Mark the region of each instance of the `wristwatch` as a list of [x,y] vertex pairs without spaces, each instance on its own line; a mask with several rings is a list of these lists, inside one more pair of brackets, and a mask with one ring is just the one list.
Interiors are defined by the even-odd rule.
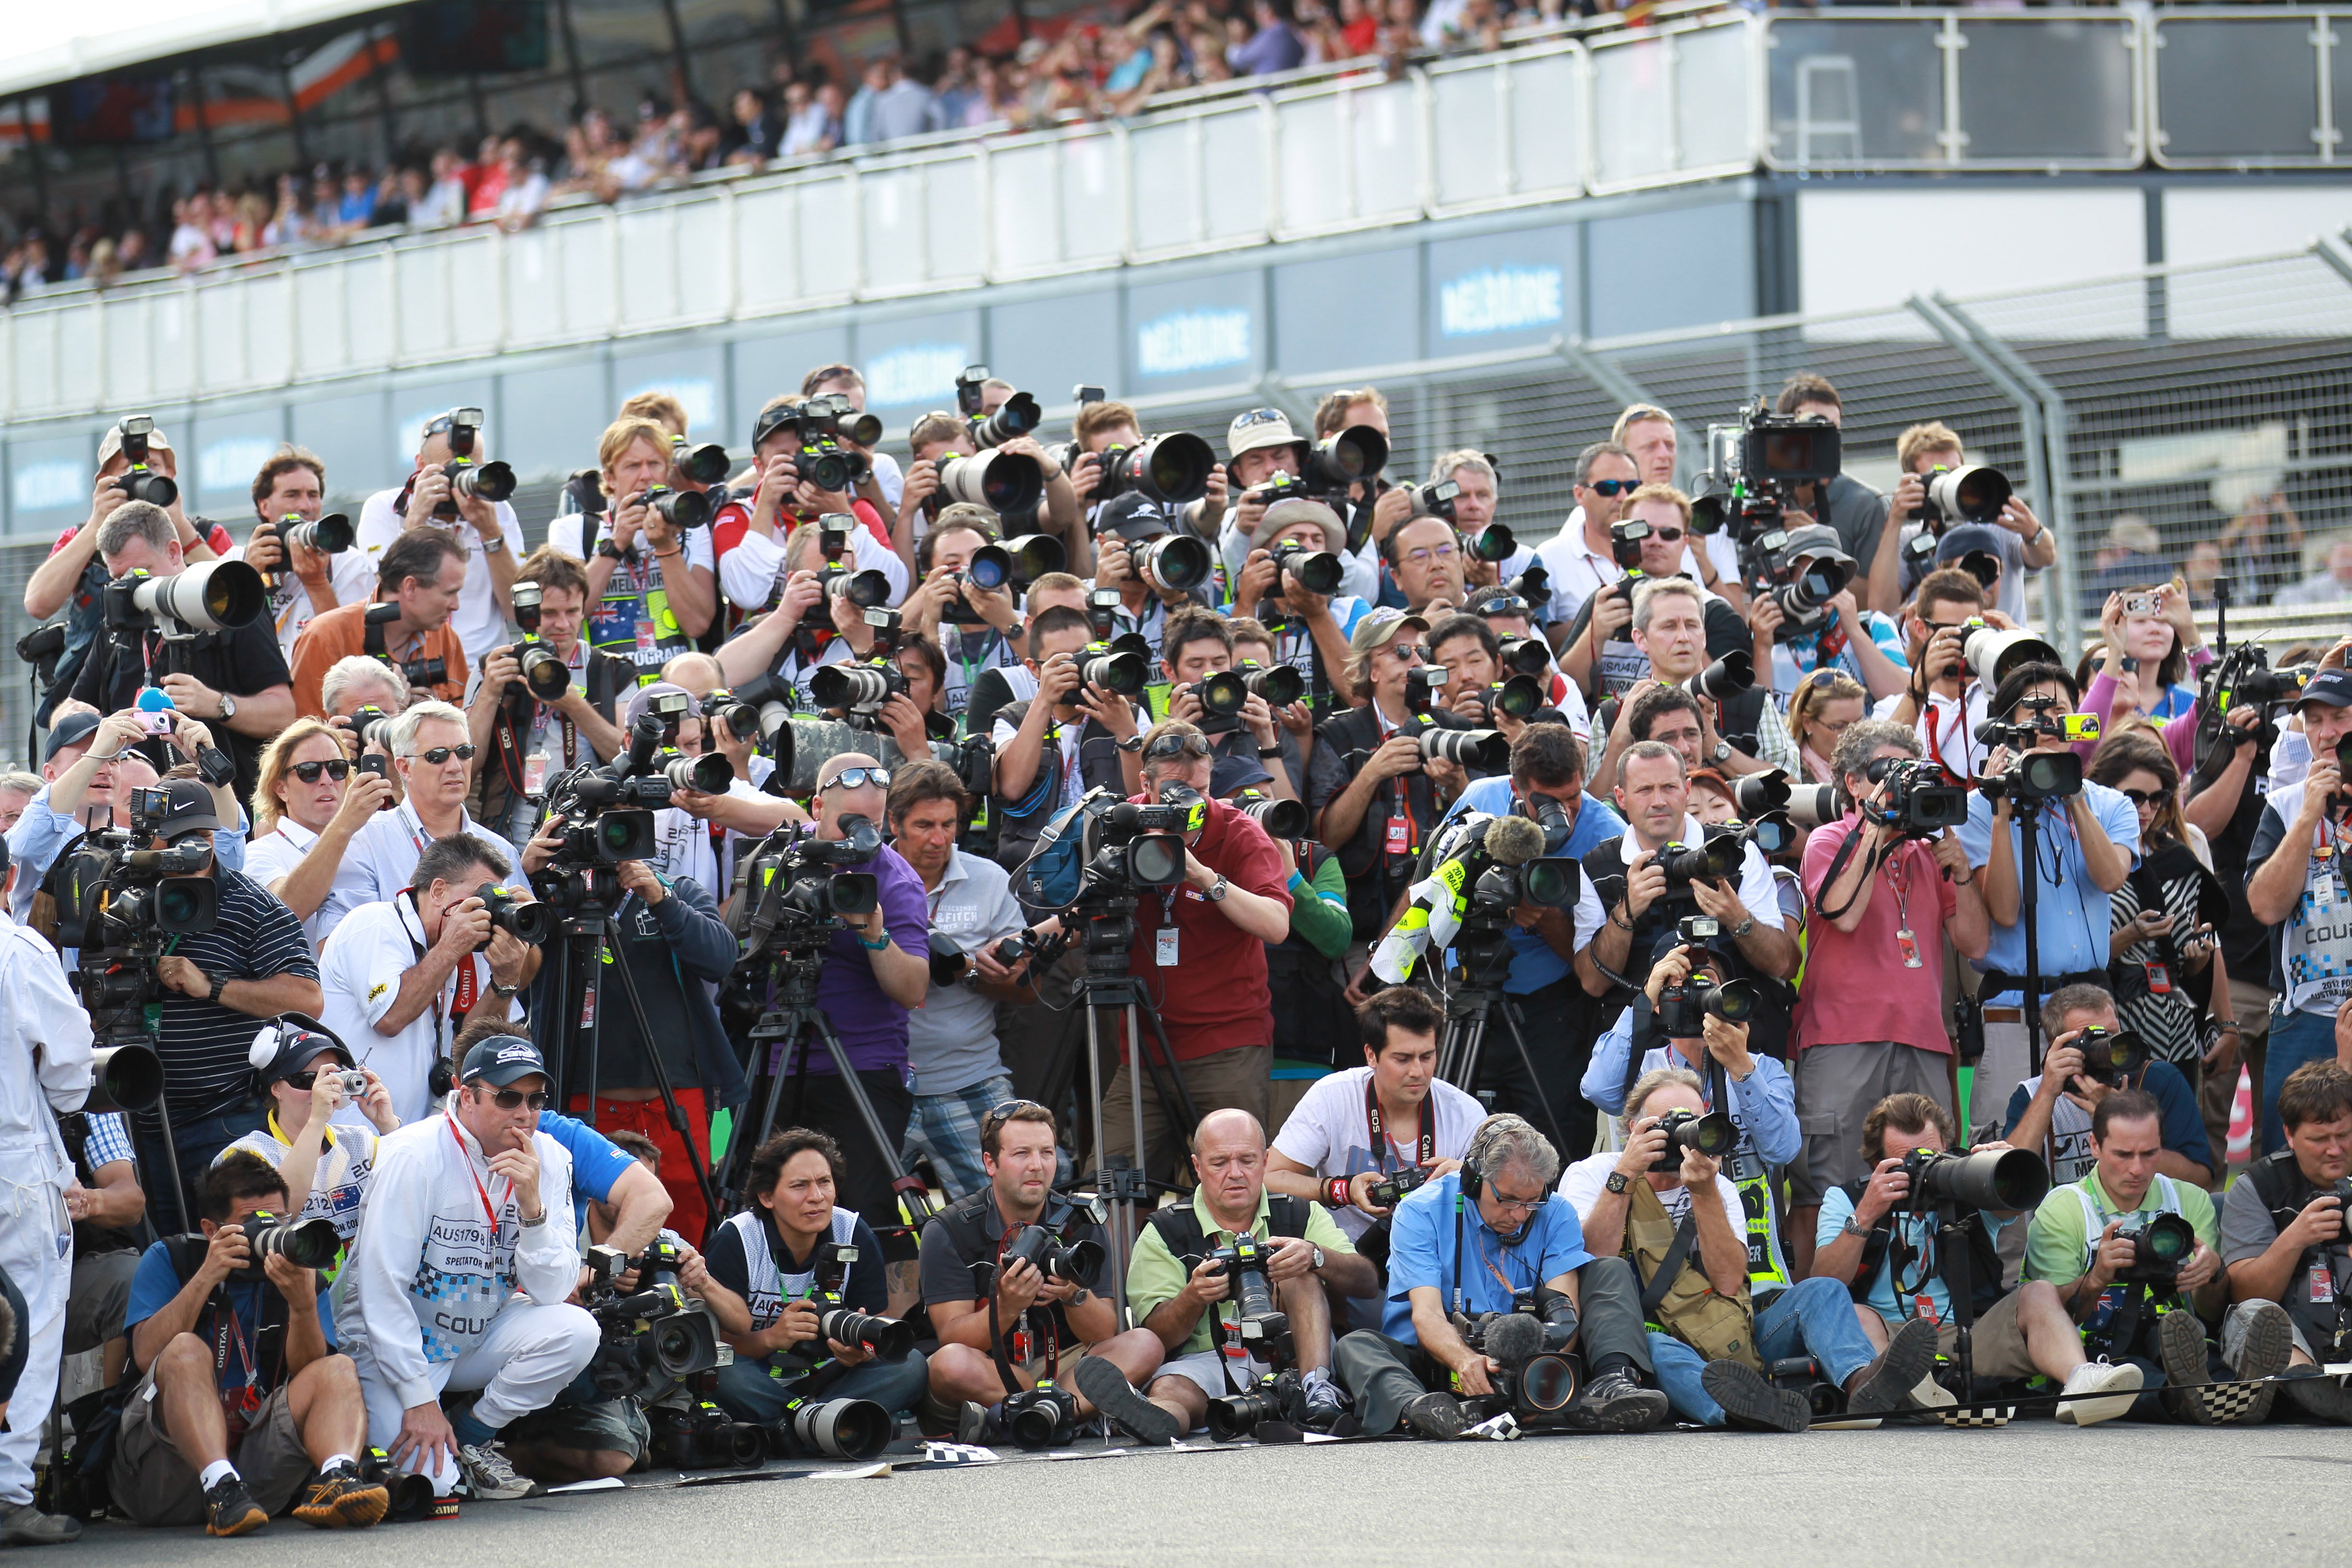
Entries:
[[488,538],[483,538],[478,534],[478,539],[485,553],[497,553],[504,552],[507,548],[507,542],[502,534]]
[[627,553],[609,537],[599,541],[594,553],[617,562],[625,560]]
[[220,1005],[228,979],[227,975],[215,974],[211,979],[207,999],[215,1005]]
[[1868,1229],[1858,1225],[1856,1216],[1850,1212],[1841,1228],[1841,1235],[1849,1235],[1866,1239],[1869,1234]]
[[1319,1274],[1325,1266],[1326,1255],[1319,1246],[1311,1246],[1311,1271]]
[[1270,746],[1260,747],[1256,749],[1256,755],[1261,759],[1269,759],[1281,756],[1281,746],[1277,743]]
[[1204,896],[1211,902],[1223,902],[1229,889],[1229,883],[1223,875],[1220,874],[1213,884],[1205,891]]
[[1733,749],[1727,741],[1718,740],[1709,754],[1711,761],[1718,764],[1727,763],[1733,755]]
[[521,985],[507,985],[493,979],[488,989],[491,994],[501,999],[509,999],[519,994],[521,989]]
[[1606,1191],[1613,1194],[1624,1194],[1630,1186],[1630,1178],[1622,1172],[1612,1171],[1604,1183]]
[[1755,928],[1756,922],[1752,915],[1742,921],[1730,933],[1736,940],[1743,938],[1751,933]]
[[236,698],[226,693],[220,693],[219,698],[220,711],[218,717],[225,721],[233,721],[236,712]]

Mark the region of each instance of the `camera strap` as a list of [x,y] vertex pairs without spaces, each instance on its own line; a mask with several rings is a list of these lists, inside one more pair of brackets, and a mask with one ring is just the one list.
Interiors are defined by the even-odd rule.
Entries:
[[[1366,1115],[1372,1152],[1381,1173],[1389,1173],[1393,1168],[1391,1163],[1391,1142],[1378,1100],[1375,1079],[1369,1075],[1365,1082]],[[1424,1100],[1419,1118],[1415,1167],[1426,1167],[1436,1160],[1434,1128],[1434,1096]]]

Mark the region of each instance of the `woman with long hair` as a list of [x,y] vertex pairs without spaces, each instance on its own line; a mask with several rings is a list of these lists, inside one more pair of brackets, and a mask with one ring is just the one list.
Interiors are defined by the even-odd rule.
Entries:
[[1833,784],[1837,781],[1828,763],[1845,727],[1868,714],[1867,690],[1851,676],[1834,668],[1821,667],[1802,677],[1790,700],[1787,715],[1788,730],[1797,742],[1805,784]]
[[2110,983],[2121,1023],[2146,1043],[2154,1058],[2172,1062],[2194,1085],[2204,1071],[2232,1071],[2240,1039],[2215,927],[2227,914],[2228,896],[2210,868],[2210,852],[2203,835],[2181,816],[2179,771],[2160,737],[2136,726],[2103,741],[2085,772],[2088,779],[2123,793],[2138,813],[2141,835],[2140,864],[2111,896]]

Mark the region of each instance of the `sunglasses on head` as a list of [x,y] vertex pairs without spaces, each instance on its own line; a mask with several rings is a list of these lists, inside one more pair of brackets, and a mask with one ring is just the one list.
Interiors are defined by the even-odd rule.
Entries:
[[1234,422],[1234,427],[1242,428],[1284,421],[1286,417],[1280,411],[1269,408],[1261,408],[1250,411],[1237,417]]
[[1146,763],[1172,758],[1188,753],[1195,757],[1208,757],[1211,753],[1210,743],[1205,737],[1198,735],[1164,734],[1152,741],[1144,750],[1141,759]]
[[1589,482],[1587,488],[1605,498],[1613,498],[1621,494],[1630,494],[1641,486],[1641,480],[1601,479]]
[[411,755],[435,766],[444,765],[454,756],[460,760],[471,761],[477,752],[477,748],[470,742],[455,747],[443,746],[432,748]]
[[836,787],[854,789],[864,787],[869,784],[876,788],[887,789],[891,774],[887,769],[879,767],[853,766],[844,770],[821,788],[829,789]]
[[338,759],[330,761],[310,761],[293,764],[290,771],[304,784],[316,784],[322,773],[337,782],[342,782],[348,777],[352,764],[346,760]]

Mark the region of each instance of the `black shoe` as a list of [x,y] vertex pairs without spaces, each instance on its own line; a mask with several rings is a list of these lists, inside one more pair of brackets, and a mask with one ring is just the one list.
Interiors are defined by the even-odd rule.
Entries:
[[1179,1419],[1138,1391],[1116,1364],[1101,1356],[1087,1356],[1078,1362],[1074,1379],[1080,1393],[1103,1415],[1145,1446],[1168,1446],[1180,1433]]
[[294,1517],[316,1528],[365,1528],[377,1524],[386,1514],[390,1501],[388,1489],[382,1483],[367,1480],[353,1463],[346,1461],[319,1475],[305,1489],[303,1497],[293,1509]]
[[230,1538],[249,1533],[268,1523],[268,1516],[253,1500],[240,1477],[229,1473],[204,1491],[207,1535]]
[[1892,1336],[1887,1350],[1865,1367],[1848,1395],[1847,1415],[1857,1416],[1878,1415],[1903,1408],[1909,1400],[1911,1391],[1935,1365],[1937,1342],[1937,1325],[1920,1317],[1906,1321]]
[[1458,1438],[1465,1426],[1465,1417],[1460,1401],[1453,1394],[1433,1391],[1422,1394],[1407,1403],[1401,1413],[1404,1423],[1417,1436],[1436,1440]]
[[1643,1388],[1622,1372],[1612,1372],[1593,1379],[1565,1414],[1563,1425],[1576,1431],[1627,1433],[1647,1431],[1668,1418],[1669,1402],[1663,1391]]
[[1702,1388],[1724,1411],[1729,1425],[1751,1430],[1796,1433],[1806,1431],[1811,1422],[1811,1405],[1803,1394],[1774,1386],[1759,1373],[1737,1361],[1719,1360],[1709,1363],[1701,1373]]

